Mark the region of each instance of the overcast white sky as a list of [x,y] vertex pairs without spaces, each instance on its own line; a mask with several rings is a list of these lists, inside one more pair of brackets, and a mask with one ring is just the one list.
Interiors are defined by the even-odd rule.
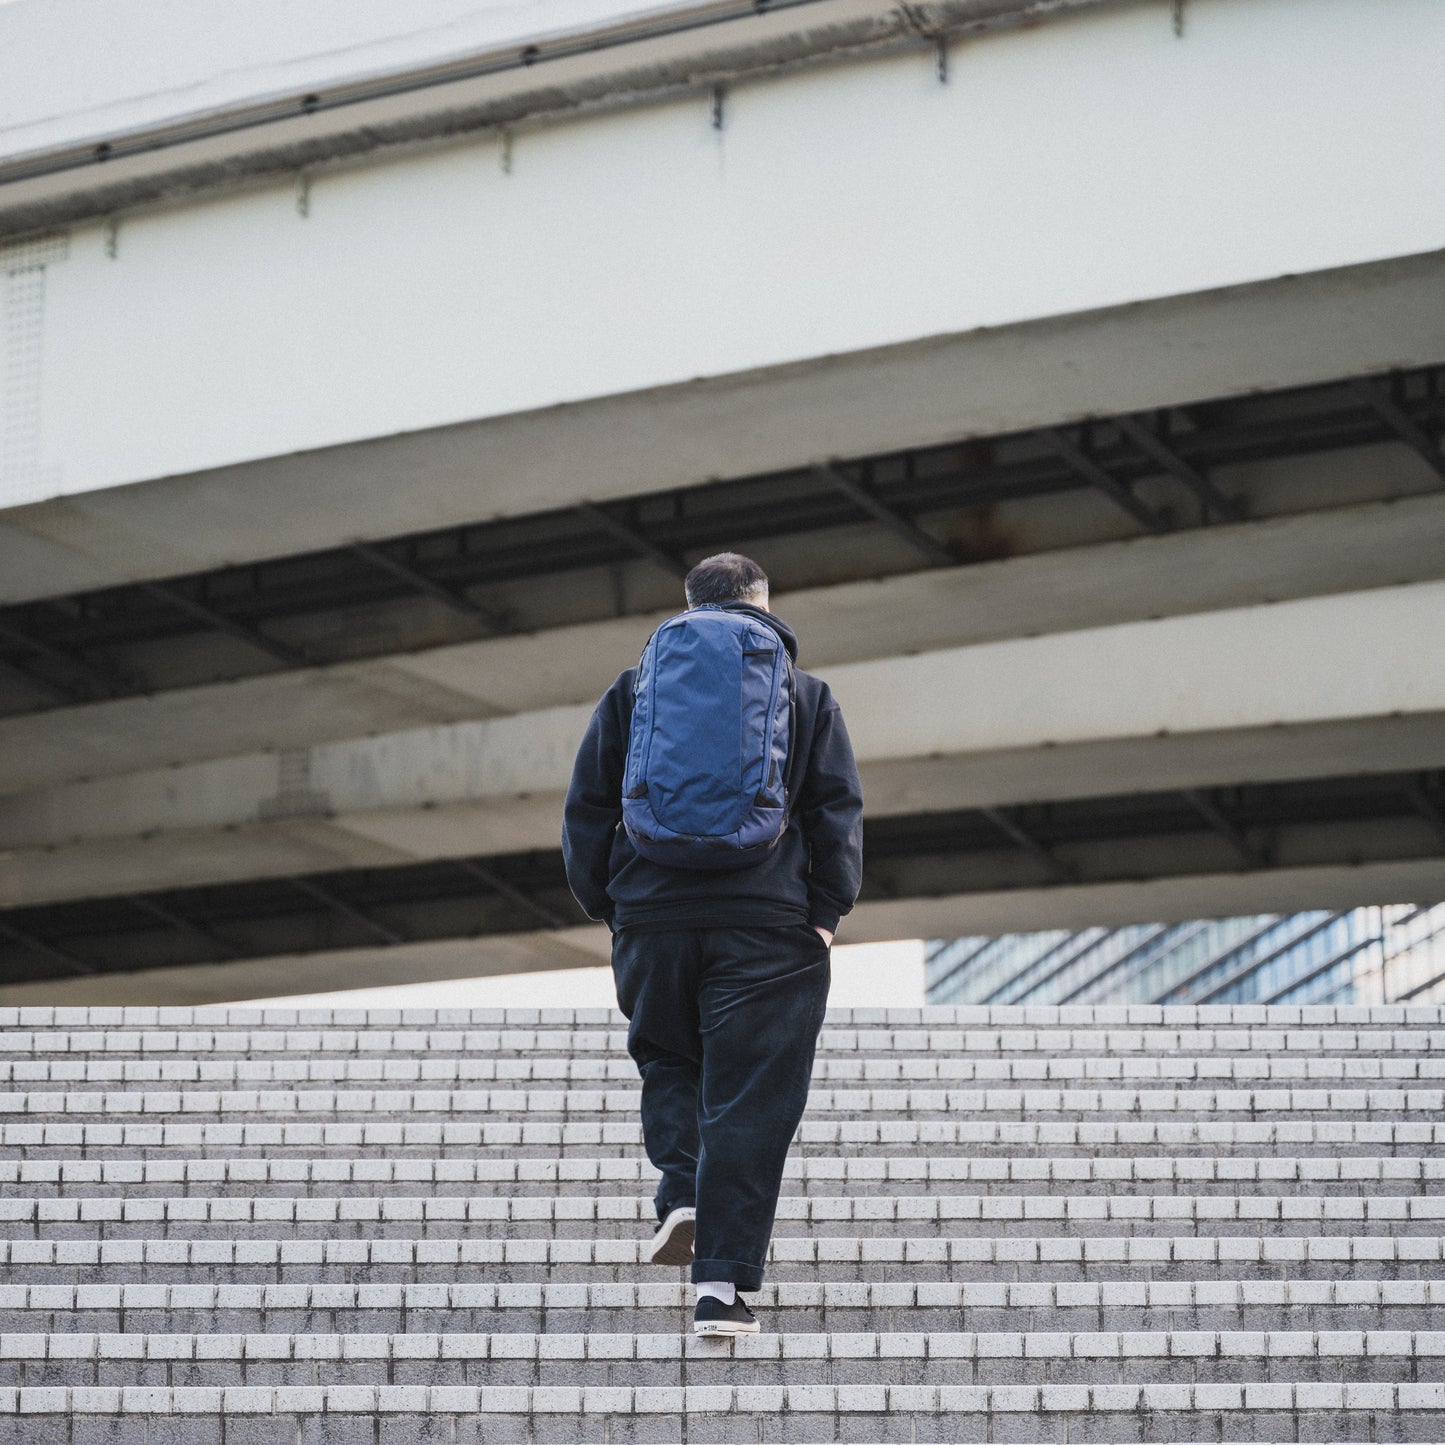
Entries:
[[[452,980],[246,1001],[253,1004],[292,1007],[599,1007],[615,1005],[611,971],[606,966],[472,979]],[[917,940],[881,944],[839,945],[834,949],[830,1004],[840,1007],[920,1007],[923,1002],[923,943]]]

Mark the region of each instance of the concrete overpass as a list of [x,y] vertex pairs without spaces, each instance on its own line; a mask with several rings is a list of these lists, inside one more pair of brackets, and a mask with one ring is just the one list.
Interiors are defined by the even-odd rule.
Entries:
[[[26,62],[54,23],[37,0],[0,7],[8,138],[0,169],[0,265],[6,285],[0,536],[0,996],[186,1000],[563,964],[606,953],[566,896],[556,853],[559,795],[589,703],[670,609],[688,561],[731,544],[760,557],[813,665],[841,694],[863,763],[870,815],[868,884],[847,938],[978,932],[1445,896],[1445,205],[1444,12],[1426,0],[1219,0],[903,6],[835,0],[786,5],[426,5],[403,37],[379,7],[276,9],[221,79],[181,28],[167,75],[139,56],[154,9],[112,6],[70,96],[45,96]],[[138,71],[102,63],[108,24],[136,40]]]

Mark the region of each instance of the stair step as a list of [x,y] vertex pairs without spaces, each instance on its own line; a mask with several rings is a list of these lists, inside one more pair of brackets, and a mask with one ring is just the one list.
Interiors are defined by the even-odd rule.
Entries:
[[[510,1028],[391,1028],[373,1025],[362,1028],[38,1029],[0,1031],[0,1057],[18,1060],[96,1058],[109,1060],[194,1059],[224,1062],[353,1057],[358,1061],[394,1058],[457,1060],[493,1059],[510,1064],[537,1058],[599,1062],[626,1058],[626,1029]],[[1445,1018],[1408,1027],[1396,1027],[1038,1028],[825,1027],[819,1038],[819,1055],[825,1060],[946,1057],[987,1060],[1071,1056],[1135,1059],[1202,1057],[1251,1059],[1432,1057],[1445,1052]]]
[[[901,1184],[923,1184],[944,1192],[960,1192],[959,1185],[989,1193],[1054,1191],[1235,1192],[1246,1186],[1304,1185],[1317,1194],[1434,1194],[1445,1190],[1445,1157],[1418,1155],[1374,1156],[1133,1156],[1079,1157],[817,1156],[790,1157],[784,1171],[785,1188],[828,1194],[843,1186],[859,1196],[888,1192]],[[0,1161],[0,1198],[34,1191],[123,1191],[134,1196],[205,1190],[286,1195],[413,1193],[421,1186],[442,1197],[473,1192],[480,1186],[493,1195],[534,1194],[541,1185],[561,1195],[654,1191],[659,1172],[640,1158],[544,1159],[508,1158],[326,1158],[41,1159]]]
[[[1439,1232],[1445,1222],[1445,1195],[1168,1194],[929,1194],[783,1196],[778,1203],[775,1233],[780,1239],[800,1233],[890,1232],[885,1226],[903,1225],[912,1233],[994,1233],[1014,1222],[1031,1233],[1092,1228],[1130,1234],[1198,1232],[1349,1233],[1361,1227],[1403,1235]],[[300,1235],[346,1231],[384,1234],[391,1225],[434,1233],[526,1238],[631,1238],[656,1224],[652,1202],[634,1195],[503,1197],[491,1195],[313,1196],[12,1197],[0,1199],[0,1227],[29,1227],[37,1233],[79,1237],[77,1229],[110,1237],[183,1237],[192,1230],[220,1227],[234,1233],[290,1225]]]
[[[813,1120],[830,1114],[873,1120],[897,1114],[913,1119],[985,1114],[1136,1118],[1143,1113],[1194,1114],[1207,1119],[1223,1114],[1284,1116],[1300,1114],[1372,1118],[1419,1114],[1430,1118],[1445,1115],[1445,1090],[1438,1088],[1159,1088],[813,1089],[807,1111]],[[596,1089],[420,1089],[0,1091],[0,1115],[69,1119],[84,1115],[217,1116],[222,1118],[255,1114],[280,1120],[302,1114],[406,1116],[637,1115],[639,1088]]]
[[[1057,1332],[1167,1330],[1283,1331],[1340,1330],[1429,1331],[1443,1321],[1445,1277],[1415,1280],[1111,1281],[1087,1283],[878,1282],[764,1285],[750,1300],[765,1311],[771,1328],[783,1333],[1005,1331],[1025,1322],[1032,1331]],[[654,1284],[318,1284],[89,1284],[0,1286],[0,1335],[63,1332],[238,1331],[251,1334],[300,1332],[433,1331],[445,1333],[675,1331],[687,1324],[691,1289],[677,1279]]]
[[[498,1148],[512,1157],[554,1158],[573,1149],[632,1158],[641,1148],[641,1130],[637,1120],[580,1121],[404,1120],[197,1122],[177,1123],[156,1119],[145,1122],[0,1122],[0,1149],[22,1151],[29,1158],[38,1150],[140,1159],[157,1150],[252,1152],[253,1157],[275,1157],[284,1150],[393,1158],[410,1150],[429,1158],[444,1149],[457,1149],[470,1157],[477,1149]],[[1082,1155],[1150,1149],[1238,1152],[1246,1156],[1321,1149],[1370,1155],[1445,1147],[1445,1120],[1312,1119],[1079,1121],[1027,1120],[823,1120],[804,1116],[794,1147],[798,1154],[877,1148],[931,1156],[948,1149],[1012,1154],[1021,1149],[1076,1150]]]
[[[885,1008],[828,1008],[824,1027],[849,1028],[886,1026],[919,1028],[982,1027],[1090,1028],[1143,1026],[1210,1027],[1445,1026],[1445,1005],[1421,1004],[1359,1005],[1129,1005],[961,1005]],[[25,1006],[0,1008],[0,1028],[52,1028],[111,1029],[197,1026],[286,1028],[295,1027],[401,1028],[437,1026],[576,1029],[604,1025],[614,1029],[626,1026],[621,1014],[612,1008],[295,1008],[230,1004],[190,1006]]]
[[[107,1091],[174,1085],[212,1086],[230,1093],[252,1086],[324,1085],[399,1086],[551,1085],[632,1086],[638,1077],[635,1065],[627,1057],[575,1058],[532,1055],[515,1058],[387,1055],[382,1057],[305,1058],[53,1058],[0,1060],[0,1085],[13,1085],[16,1092],[35,1091],[34,1086],[104,1086]],[[1026,1056],[974,1059],[927,1054],[894,1058],[820,1058],[812,1073],[815,1089],[856,1084],[871,1086],[975,1083],[986,1086],[1073,1084],[1284,1086],[1302,1084],[1402,1087],[1445,1080],[1445,1053],[1434,1056],[1350,1057],[1234,1057],[1173,1055],[1142,1058]]]
[[[1288,1427],[1295,1413],[1319,1412],[1315,1429],[1330,1430],[1335,1416],[1373,1427],[1378,1420],[1391,1435],[1388,1417],[1399,1412],[1424,1415],[1421,1426],[1445,1426],[1445,1384],[1250,1382],[1191,1386],[1143,1384],[970,1386],[964,1385],[747,1385],[632,1387],[414,1386],[179,1387],[0,1388],[0,1414],[271,1415],[353,1414],[576,1416],[577,1432],[552,1438],[585,1440],[588,1420],[627,1414],[698,1419],[705,1429],[710,1418],[786,1414],[800,1429],[789,1437],[800,1441],[832,1439],[833,1416],[847,1415],[880,1427],[879,1440],[914,1438],[887,1428],[898,1421],[911,1431],[916,1417],[942,1414],[1061,1417],[1046,1423],[1055,1431],[1070,1419],[1093,1427],[1086,1439],[1140,1440],[1138,1416],[1145,1415],[1160,1437],[1167,1439],[1172,1416],[1200,1416],[1190,1428],[1201,1433],[1253,1411]],[[490,1437],[479,1428],[455,1439],[480,1442]],[[1410,1439],[1443,1438],[1411,1432]]]
[[[1336,1234],[1332,1235],[1039,1235],[955,1237],[848,1236],[776,1238],[770,1252],[772,1278],[782,1281],[871,1282],[902,1269],[940,1281],[1004,1280],[1106,1281],[1140,1274],[1152,1280],[1279,1279],[1423,1279],[1435,1276],[1445,1258],[1445,1234]],[[26,1270],[26,1279],[1,1288],[29,1283],[33,1270],[135,1272],[153,1282],[179,1281],[177,1272],[256,1274],[251,1283],[271,1283],[279,1272],[303,1280],[334,1271],[336,1281],[358,1282],[363,1271],[391,1280],[458,1283],[457,1270],[508,1274],[507,1282],[637,1280],[639,1268],[647,1278],[646,1239],[546,1239],[290,1238],[248,1239],[0,1239],[0,1268]]]
[[[1271,1308],[1291,1305],[1340,1308],[1391,1309],[1445,1304],[1444,1276],[1410,1281],[1373,1280],[1161,1281],[942,1283],[924,1281],[763,1285],[750,1299],[794,1308],[1123,1309]],[[677,1278],[655,1283],[522,1285],[487,1283],[417,1284],[101,1284],[0,1286],[0,1304],[10,1310],[157,1309],[532,1309],[677,1308],[690,1300],[689,1287]]]
[[765,1332],[733,1344],[693,1338],[685,1272],[647,1266],[655,1172],[641,1155],[636,1077],[618,1016],[610,1011],[0,1009],[0,1445],[567,1445],[571,1442],[1032,1442],[1445,1440],[1445,1008],[1139,1008],[847,1010],[832,1014],[784,1187],[767,1286],[752,1296]]
[[584,1385],[653,1384],[671,1378],[675,1361],[686,1361],[689,1384],[785,1384],[804,1360],[813,1384],[1022,1386],[1132,1384],[1205,1385],[1265,1381],[1411,1383],[1417,1368],[1438,1368],[1445,1355],[1445,1331],[1376,1330],[1186,1331],[763,1333],[720,1345],[675,1327],[660,1333],[306,1333],[17,1333],[0,1336],[0,1382],[23,1387],[107,1385],[129,1372],[160,1386],[299,1385],[314,1383],[319,1365],[335,1385]]

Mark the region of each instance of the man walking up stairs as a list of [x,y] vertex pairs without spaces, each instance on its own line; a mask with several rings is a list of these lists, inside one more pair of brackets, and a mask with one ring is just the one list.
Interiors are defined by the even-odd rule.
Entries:
[[689,1267],[696,1286],[695,1333],[712,1336],[757,1333],[760,1324],[740,1295],[760,1289],[789,1146],[802,1115],[830,982],[830,948],[841,918],[852,909],[862,878],[862,789],[842,713],[825,682],[795,666],[800,645],[792,629],[770,611],[768,577],[752,559],[726,552],[698,562],[685,577],[686,612],[663,622],[646,644],[638,667],[622,672],[597,705],[578,751],[564,810],[563,850],[569,884],[584,912],[609,924],[618,1003],[629,1022],[628,1047],[642,1080],[640,1101],[643,1142],[660,1178],[654,1201],[658,1222],[651,1262]]
[[475,1445],[479,1442],[1314,1441],[1445,1441],[1445,1021],[1439,1008],[1146,1008],[837,1010],[822,1029],[809,1108],[786,1172],[762,1303],[770,1330],[726,1341],[694,1338],[685,1272],[648,1265],[654,1171],[642,1158],[636,1080],[619,1017],[599,1012],[390,1012],[31,1008],[0,1011],[0,1438],[4,1445]]

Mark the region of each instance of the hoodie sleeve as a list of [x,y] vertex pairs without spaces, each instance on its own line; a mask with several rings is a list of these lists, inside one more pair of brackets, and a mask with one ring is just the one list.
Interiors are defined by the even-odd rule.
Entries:
[[800,798],[802,826],[810,851],[809,923],[835,932],[842,916],[851,911],[862,881],[862,792],[851,743],[839,706],[825,687],[818,713],[810,759]]
[[615,905],[607,893],[613,837],[621,819],[621,787],[625,761],[626,735],[622,725],[622,701],[620,689],[630,685],[630,674],[624,674],[606,693],[594,711],[576,757],[564,808],[562,840],[565,869],[570,889],[588,917],[611,923]]

